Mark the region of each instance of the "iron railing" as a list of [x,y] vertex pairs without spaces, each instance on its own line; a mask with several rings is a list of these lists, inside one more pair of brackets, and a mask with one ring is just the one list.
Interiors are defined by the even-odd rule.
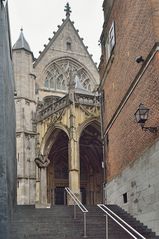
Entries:
[[65,188],[65,189],[68,194],[72,199],[74,203],[74,218],[75,220],[77,215],[76,212],[76,205],[77,205],[79,209],[83,212],[84,224],[83,226],[84,238],[88,237],[87,236],[87,227],[86,218],[86,214],[88,211],[86,208],[80,201],[76,196],[71,190],[70,188],[66,187]]
[[[108,224],[108,217],[109,217],[114,221],[122,228],[131,236],[133,237],[131,238],[137,239],[141,238],[143,239],[147,239],[137,231],[127,223],[111,210],[105,205],[103,204],[97,204],[97,205],[100,209],[106,213],[106,239],[108,239],[108,233],[109,229]],[[136,237],[137,236],[139,237]]]

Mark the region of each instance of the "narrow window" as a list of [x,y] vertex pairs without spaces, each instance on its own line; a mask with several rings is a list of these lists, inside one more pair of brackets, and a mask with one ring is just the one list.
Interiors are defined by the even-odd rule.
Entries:
[[19,163],[19,152],[18,154],[17,160]]
[[49,88],[49,81],[50,80],[46,79],[44,85],[46,88]]
[[19,180],[17,180],[17,188],[19,188]]
[[108,61],[111,55],[113,49],[115,45],[115,23],[113,20],[113,22],[108,33],[108,35],[106,41],[105,47],[106,51],[106,60]]
[[115,45],[115,25],[114,20],[113,22],[110,29],[109,34],[109,39],[110,51],[110,53]]
[[50,88],[53,89],[55,88],[54,79],[52,76],[50,79]]
[[127,203],[128,199],[127,198],[127,193],[124,193],[123,196],[123,202],[126,203]]
[[67,42],[66,44],[66,48],[67,50],[71,50],[71,42]]

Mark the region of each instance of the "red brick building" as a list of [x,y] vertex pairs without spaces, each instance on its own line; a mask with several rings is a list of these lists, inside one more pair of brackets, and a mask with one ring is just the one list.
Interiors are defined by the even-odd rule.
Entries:
[[105,187],[105,197],[107,202],[117,204],[124,208],[146,224],[159,234],[159,230],[158,226],[159,220],[159,159],[159,131],[155,133],[142,129],[135,119],[134,114],[141,103],[146,107],[150,109],[148,119],[143,127],[155,127],[159,125],[159,0],[106,0],[103,2],[104,18],[103,31],[101,37],[102,54],[99,68],[101,80],[100,91],[103,92],[103,108],[102,112],[103,128],[103,137],[105,145],[105,178],[106,182]]

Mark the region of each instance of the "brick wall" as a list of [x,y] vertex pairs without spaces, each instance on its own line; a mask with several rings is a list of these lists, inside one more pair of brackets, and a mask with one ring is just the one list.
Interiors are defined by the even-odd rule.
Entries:
[[[149,54],[154,45],[157,40],[157,27],[154,20],[154,11],[153,7],[157,5],[150,4],[156,1],[142,0],[137,0],[133,1],[129,0],[116,0],[114,3],[111,14],[107,22],[104,23],[104,28],[101,39],[102,44],[103,60],[100,65],[101,83],[101,89],[104,89],[105,93],[105,111],[103,112],[104,124],[104,132],[123,98],[127,93],[130,86],[141,70],[144,63],[137,64],[135,60],[137,56],[143,56],[144,59],[148,59]],[[159,74],[158,69],[158,52],[150,63],[137,86],[134,90],[127,102],[115,121],[110,128],[107,135],[108,139],[107,156],[107,179],[110,180],[116,176],[133,161],[139,158],[141,154],[157,140],[158,136],[147,132],[143,132],[140,127],[135,123],[134,114],[140,103],[144,103],[144,105],[151,109],[147,125],[156,126],[159,122],[158,95],[159,89],[158,78]],[[113,20],[115,21],[116,44],[108,64],[105,61],[105,51],[104,46],[108,31]],[[155,21],[157,18],[155,14]]]
[[159,119],[159,111],[158,104],[156,104],[156,99],[158,102],[158,96],[159,86],[157,83],[159,72],[155,69],[155,65],[158,64],[158,60],[156,58],[151,64],[140,81],[138,85],[121,112],[111,128],[108,134],[108,147],[109,151],[107,152],[108,158],[108,162],[107,160],[109,170],[108,171],[108,178],[110,179],[120,173],[122,170],[124,168],[134,160],[139,158],[146,148],[150,147],[158,136],[154,134],[147,132],[142,131],[141,127],[135,122],[134,114],[138,107],[141,102],[150,109],[149,119],[145,126],[154,126],[158,125]]

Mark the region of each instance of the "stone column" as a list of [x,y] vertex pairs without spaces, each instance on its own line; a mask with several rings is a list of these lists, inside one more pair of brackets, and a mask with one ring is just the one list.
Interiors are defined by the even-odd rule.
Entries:
[[45,207],[49,206],[47,204],[47,174],[46,170],[47,172],[46,166],[45,168],[41,168],[40,171],[40,204]]
[[[79,151],[79,143],[73,138],[71,138],[69,142],[69,187],[78,198],[80,199],[80,174]],[[69,205],[72,204],[72,200],[68,200],[68,203]]]
[[[80,199],[80,174],[79,149],[79,141],[76,128],[75,113],[75,106],[73,105],[71,105],[70,114],[70,128],[69,147],[69,187],[78,198]],[[68,199],[68,203],[69,205],[73,204],[72,200]]]
[[[69,139],[69,187],[78,198],[80,199],[80,176],[79,149],[79,142],[77,132],[76,112],[75,101],[75,82],[76,72],[74,72],[70,70],[68,77],[68,83],[69,81],[68,88],[69,95],[70,109],[70,116],[69,120],[70,128],[69,134],[70,132]],[[69,205],[73,204],[73,203],[69,196],[68,199],[68,203]]]

